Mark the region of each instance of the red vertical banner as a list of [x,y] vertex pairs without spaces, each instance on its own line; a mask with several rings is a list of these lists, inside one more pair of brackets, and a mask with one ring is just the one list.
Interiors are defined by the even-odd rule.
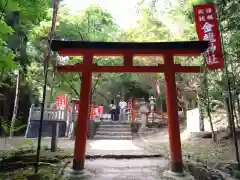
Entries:
[[66,94],[60,94],[62,95],[58,95],[56,100],[56,104],[58,109],[63,109],[67,107],[68,105],[68,95]]
[[206,57],[207,65],[208,69],[214,70],[216,69],[220,69],[224,68],[224,59],[222,51],[221,40],[218,25],[217,13],[215,4],[211,3],[207,4],[206,4],[195,6],[193,7],[196,26],[197,36],[198,34],[198,39],[201,40],[209,41],[210,45],[206,52]]
[[98,106],[98,112],[101,116],[103,114],[104,106]]
[[128,104],[128,108],[131,109],[132,109],[132,100],[129,100],[127,104]]
[[57,95],[56,101],[57,109],[61,109],[62,107],[62,96],[60,94],[58,97]]

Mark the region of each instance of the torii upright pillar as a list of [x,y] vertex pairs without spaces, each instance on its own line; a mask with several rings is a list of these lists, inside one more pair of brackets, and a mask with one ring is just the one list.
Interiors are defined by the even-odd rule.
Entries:
[[[164,43],[160,42],[154,43],[126,43],[94,42],[72,41],[60,41],[54,40],[52,43],[52,49],[59,52],[62,56],[83,56],[83,64],[67,65],[62,65],[57,67],[57,70],[61,72],[82,72],[80,96],[80,102],[78,118],[76,129],[76,135],[74,155],[73,165],[73,169],[78,170],[82,170],[84,166],[87,134],[88,118],[92,77],[92,72],[104,73],[102,72],[123,73],[156,73],[163,72],[165,79],[165,87],[167,102],[168,127],[171,159],[171,171],[177,173],[183,173],[183,168],[181,146],[179,121],[178,117],[177,98],[175,76],[176,73],[200,73],[200,66],[192,66],[186,67],[179,64],[174,64],[174,55],[187,56],[196,56],[205,51],[208,47],[208,42],[204,41],[182,42],[172,42]],[[164,64],[156,66],[133,66],[133,56],[163,56],[164,60]],[[124,56],[124,62],[123,66],[99,66],[93,63],[93,56],[117,56]]]
[[172,55],[168,54],[163,57],[164,59],[164,64],[170,68],[168,70],[164,72],[165,85],[165,89],[166,97],[168,126],[169,140],[170,147],[171,165],[171,171],[174,172],[183,172],[182,156],[181,147],[180,131],[178,115],[177,97],[176,86],[175,76],[174,65],[174,59]]
[[75,147],[74,152],[73,169],[80,170],[84,169],[85,154],[86,148],[86,144],[88,125],[90,98],[92,83],[92,73],[91,68],[90,70],[93,60],[93,54],[87,54],[87,53],[83,55],[83,66],[86,68],[83,68],[81,79],[80,98],[80,100],[78,112],[78,118],[76,126],[76,132]]

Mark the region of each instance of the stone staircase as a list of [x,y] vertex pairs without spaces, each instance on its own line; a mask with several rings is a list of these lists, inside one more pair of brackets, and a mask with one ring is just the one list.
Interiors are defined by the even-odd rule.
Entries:
[[94,137],[94,139],[98,140],[102,139],[117,140],[130,140],[132,139],[131,126],[129,122],[119,121],[115,122],[109,121],[102,121],[100,125],[96,132],[96,134]]

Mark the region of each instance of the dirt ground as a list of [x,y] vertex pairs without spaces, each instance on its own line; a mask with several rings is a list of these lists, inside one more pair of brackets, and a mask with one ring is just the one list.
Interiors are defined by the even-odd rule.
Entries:
[[[186,125],[182,122],[180,127],[181,131],[182,149],[183,155],[185,158],[189,158],[193,160],[199,160],[206,163],[210,166],[214,166],[218,163],[224,162],[235,161],[236,159],[236,155],[235,151],[234,144],[231,139],[219,139],[216,143],[210,138],[189,138],[188,134],[185,129],[186,129]],[[168,130],[166,126],[164,126],[158,130],[158,132],[147,136],[143,135],[137,139],[133,140],[133,143],[138,146],[142,147],[149,151],[153,153],[159,153],[165,156],[169,156]],[[37,139],[27,139],[20,137],[19,138],[15,138],[8,140],[7,149],[14,149],[18,148],[22,146],[36,145]],[[60,148],[72,153],[74,146],[74,141],[66,139],[60,139],[59,142]],[[221,129],[221,127],[226,126],[226,118],[226,114],[222,115],[219,112],[214,119],[215,120],[214,125],[216,129]],[[44,138],[42,142],[43,146],[49,147],[50,143],[50,138]],[[0,137],[0,151],[5,149],[4,144],[4,139]]]
[[[189,158],[193,158],[194,160],[199,159],[209,164],[213,164],[222,161],[235,161],[236,159],[235,154],[235,150],[234,145],[231,139],[221,139],[216,143],[210,138],[200,138],[188,139],[188,135],[185,131],[185,125],[181,125],[181,130],[182,150],[184,157]],[[133,143],[138,146],[143,147],[149,151],[153,153],[159,153],[165,156],[169,156],[169,145],[168,132],[167,127],[162,127],[159,132],[146,136],[140,136],[140,138],[133,140]],[[8,140],[7,146],[7,150],[13,149],[17,149],[21,147],[28,146],[36,146],[37,139],[27,139],[21,137],[15,138]],[[59,139],[59,148],[69,152],[73,152],[74,145],[74,141],[66,139]],[[50,138],[44,138],[42,141],[42,146],[45,148],[50,147]],[[4,139],[0,137],[0,151],[5,149],[4,144]],[[87,141],[91,143],[91,140]]]
[[[208,165],[213,166],[217,164],[217,163],[229,161],[235,161],[236,159],[234,144],[232,140],[230,139],[220,139],[216,142],[215,142],[210,138],[189,138],[189,133],[187,133],[185,129],[187,127],[183,124],[182,123],[180,130],[181,128],[181,135],[182,149],[183,155],[185,158],[189,158],[194,160],[198,160],[202,162],[206,162]],[[140,136],[140,137],[144,142],[145,143],[140,143],[140,141],[138,142],[140,146],[144,146],[146,148],[150,151],[156,153],[160,153],[166,156],[167,154],[169,157],[169,153],[168,132],[167,127],[163,127],[165,128],[161,128],[161,129],[158,133],[146,136]]]

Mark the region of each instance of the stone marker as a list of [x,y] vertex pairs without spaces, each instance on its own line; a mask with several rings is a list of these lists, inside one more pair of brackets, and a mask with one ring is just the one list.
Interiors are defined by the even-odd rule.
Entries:
[[154,117],[155,113],[154,114],[154,109],[156,102],[155,103],[156,99],[156,97],[155,99],[152,95],[149,99],[150,108],[151,112],[150,110],[151,113],[150,114],[152,118],[151,119],[152,123],[154,121]]
[[190,132],[201,132],[200,123],[199,112],[198,108],[197,108],[187,111],[187,131]]
[[139,110],[141,114],[141,124],[140,131],[143,131],[147,129],[147,124],[148,120],[147,117],[147,113],[149,113],[149,109],[147,107],[147,103],[145,102],[140,102],[140,110]]
[[59,126],[58,122],[54,122],[52,125],[52,131],[51,146],[51,152],[56,152],[58,144],[58,136]]
[[93,139],[95,134],[95,120],[93,120],[89,119],[88,122],[88,137],[89,139]]

